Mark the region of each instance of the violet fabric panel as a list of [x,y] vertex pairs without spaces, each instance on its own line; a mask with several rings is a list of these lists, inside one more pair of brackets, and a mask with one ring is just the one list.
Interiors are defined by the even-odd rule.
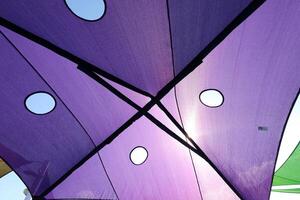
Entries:
[[194,153],[192,153],[192,155],[198,179],[202,181],[199,182],[200,185],[201,191],[202,196],[204,200],[239,200],[239,198],[224,181],[214,169],[203,159],[199,156]]
[[250,4],[251,0],[225,0],[227,1],[217,0],[168,0],[169,4],[169,8],[171,28],[172,42],[174,57],[174,64],[176,75],[188,64],[219,34],[223,31],[225,27],[231,23],[233,19],[237,16]]
[[65,180],[60,184],[51,192],[46,196],[46,199],[93,199],[97,200],[102,199],[111,199],[109,200],[117,199],[117,197],[102,165],[100,158],[98,154],[92,157],[87,161],[79,168],[75,171]]
[[[176,87],[180,110],[186,130],[194,140],[242,195],[246,199],[268,199],[277,151],[285,122],[292,104],[300,87],[300,64],[299,60],[300,50],[300,42],[299,38],[300,32],[299,15],[300,1],[271,0],[267,2],[226,38],[211,54],[207,56],[203,63]],[[221,91],[225,98],[224,104],[218,108],[209,108],[200,103],[199,98],[200,92],[209,88],[215,88]]]
[[181,126],[181,122],[179,113],[177,108],[177,104],[175,94],[176,86],[166,94],[160,101],[163,105],[172,115]]
[[144,107],[151,99],[150,97],[143,95],[119,84],[108,79],[99,75],[98,76],[100,77],[108,83],[117,90],[128,98],[136,104],[140,106],[140,107]]
[[169,29],[166,5],[166,1],[155,0],[151,1],[141,1],[131,0],[127,1],[111,0],[106,1],[106,12],[103,18],[95,22],[88,22],[81,19],[76,16],[68,9],[63,0],[40,1],[30,0],[25,1],[19,0],[13,1],[0,1],[0,15],[11,22],[65,50],[82,59],[83,59],[137,87],[154,94],[168,82],[173,78]]
[[153,116],[159,121],[171,130],[172,132],[176,134],[183,139],[186,140],[186,139],[185,135],[181,132],[181,130],[177,128],[177,127],[163,111],[156,105],[149,110],[149,113]]
[[0,27],[4,33],[13,43],[47,82],[71,111],[84,127],[95,143],[99,144],[108,137],[131,117],[137,111],[125,102],[116,96],[97,82],[85,74],[81,71],[77,69],[77,65],[47,49],[7,29]]
[[[18,173],[33,195],[38,195],[50,186],[68,170],[72,167],[93,148],[93,144],[83,129],[53,92],[4,37],[0,33],[0,72],[0,91],[1,95],[0,114],[0,156]],[[24,101],[27,96],[32,93],[39,91],[44,91],[49,93],[56,99],[56,106],[53,111],[45,115],[36,115],[30,112],[25,108]]]
[[[134,123],[110,144],[104,147],[99,153],[103,160],[104,165],[111,180],[120,199],[128,200],[135,199],[154,199],[158,200],[173,199],[184,199],[197,200],[201,199],[191,161],[189,154],[189,150],[164,132],[154,124],[144,117],[142,117]],[[130,152],[137,146],[142,146],[146,148],[148,152],[148,159],[141,165],[136,165],[132,164],[129,158]]]

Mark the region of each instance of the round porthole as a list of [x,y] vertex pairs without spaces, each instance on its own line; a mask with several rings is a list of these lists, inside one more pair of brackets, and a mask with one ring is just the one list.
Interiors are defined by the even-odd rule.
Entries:
[[65,2],[67,6],[73,14],[80,18],[84,20],[91,21],[95,21],[100,19],[104,16],[106,7],[105,2],[104,0],[65,0]]
[[43,115],[49,113],[54,110],[55,106],[56,106],[56,102],[53,96],[46,92],[36,92],[34,93],[29,95],[25,100],[25,105],[26,109],[32,113],[39,115]]
[[202,91],[199,96],[200,102],[206,106],[209,107],[213,108],[218,107],[222,105],[224,101],[224,97],[221,92],[215,89],[208,89],[203,91]]
[[141,146],[137,146],[139,147],[135,147],[130,153],[130,158],[131,162],[135,165],[140,165],[144,163],[147,159],[148,158],[148,154],[147,150],[143,147]]

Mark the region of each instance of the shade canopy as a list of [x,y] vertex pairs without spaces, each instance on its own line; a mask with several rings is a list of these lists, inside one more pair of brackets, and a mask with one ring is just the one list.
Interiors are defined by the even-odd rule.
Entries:
[[[266,2],[258,0],[198,0],[142,1],[88,0],[17,1],[0,1],[0,134],[0,157],[15,171],[25,184],[34,198],[53,199],[157,199],[194,200],[234,199],[265,200],[269,199],[277,156],[288,118],[299,93],[300,83],[300,20],[300,1],[271,0]],[[282,178],[298,181],[298,147],[280,170],[275,173],[274,183],[282,183]],[[300,192],[296,188],[288,192]]]

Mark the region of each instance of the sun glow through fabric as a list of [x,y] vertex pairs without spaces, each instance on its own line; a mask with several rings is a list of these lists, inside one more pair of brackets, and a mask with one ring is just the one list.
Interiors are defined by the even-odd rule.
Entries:
[[65,0],[66,4],[68,7],[72,12],[73,13],[80,18],[89,21],[94,21],[98,20],[104,15],[105,11],[105,2],[102,0],[91,0],[87,1],[81,0]]
[[130,155],[130,159],[132,163],[136,165],[140,165],[144,163],[146,160],[148,156],[148,154],[147,150],[143,147],[138,146],[140,147],[136,147],[131,151]]
[[55,99],[49,94],[45,92],[38,92],[28,96],[25,101],[25,105],[27,109],[31,112],[35,114],[41,115],[46,114],[50,112],[55,108],[56,104]]

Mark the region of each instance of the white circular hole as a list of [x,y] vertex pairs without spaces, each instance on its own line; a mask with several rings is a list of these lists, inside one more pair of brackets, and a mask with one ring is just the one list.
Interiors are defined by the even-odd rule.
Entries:
[[98,20],[104,15],[105,11],[105,1],[103,0],[65,0],[65,2],[67,6],[71,11],[74,14],[78,17],[85,20],[90,21],[94,21]]
[[37,92],[28,96],[25,100],[25,105],[27,109],[31,112],[35,114],[41,115],[46,114],[55,109],[56,103],[55,99],[49,94],[45,92]]
[[218,107],[222,105],[224,101],[224,98],[221,92],[215,89],[208,89],[203,91],[202,91],[199,96],[201,103],[205,105],[205,106],[212,107]]
[[144,163],[147,160],[148,154],[147,150],[143,147],[139,146],[137,147],[135,147],[130,153],[130,159],[132,163],[136,165],[140,165]]

